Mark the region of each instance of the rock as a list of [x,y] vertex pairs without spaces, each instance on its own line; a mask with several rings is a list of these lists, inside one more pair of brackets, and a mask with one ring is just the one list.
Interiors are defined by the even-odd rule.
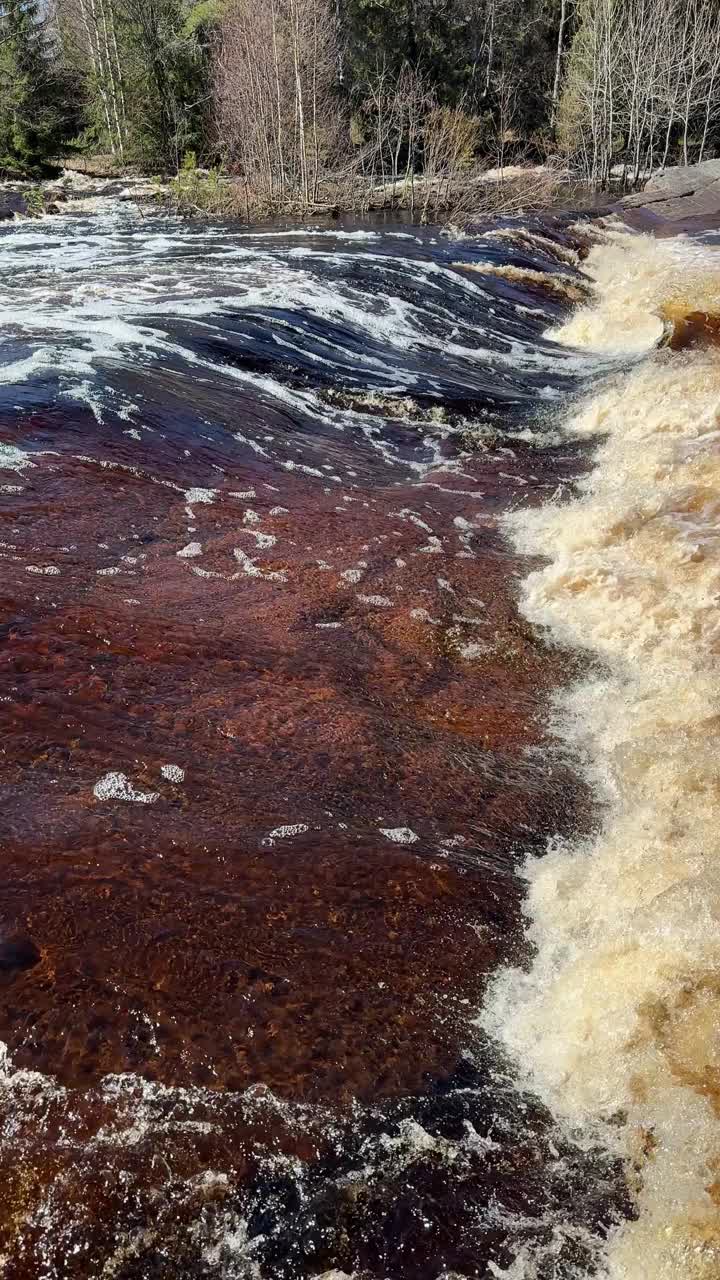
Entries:
[[0,221],[12,220],[16,214],[27,215],[27,205],[25,199],[19,192],[11,190],[0,190]]
[[58,162],[65,172],[74,174],[80,177],[101,178],[118,178],[122,176],[122,169],[118,166],[114,157],[110,155],[82,156],[75,156],[69,155],[61,158]]
[[28,936],[17,934],[5,939],[0,939],[0,971],[22,971],[33,967],[41,961],[41,954],[35,943]]
[[690,166],[669,168],[655,175],[642,191],[626,196],[617,208],[627,219],[637,225],[671,224],[676,231],[680,224],[694,227],[720,224],[720,159],[714,159]]

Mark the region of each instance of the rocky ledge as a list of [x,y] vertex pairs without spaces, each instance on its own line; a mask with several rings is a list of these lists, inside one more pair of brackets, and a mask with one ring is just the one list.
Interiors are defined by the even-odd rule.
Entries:
[[12,220],[16,216],[26,216],[28,212],[27,201],[18,186],[6,186],[0,190],[0,221]]
[[655,229],[665,224],[675,232],[683,228],[694,229],[720,225],[720,159],[711,159],[695,165],[669,168],[653,176],[642,191],[626,196],[617,208],[627,220],[636,225]]
[[75,170],[64,170],[59,178],[38,183],[11,180],[0,183],[0,222],[28,217],[32,218],[61,212],[79,214],[97,211],[107,200],[130,201],[140,205],[157,203],[168,191],[168,184],[138,176],[107,177],[84,174]]

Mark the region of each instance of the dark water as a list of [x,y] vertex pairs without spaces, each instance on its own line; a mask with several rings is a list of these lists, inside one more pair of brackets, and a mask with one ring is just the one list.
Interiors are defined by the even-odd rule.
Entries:
[[[4,1277],[236,1277],[269,1280],[340,1274],[391,1280],[587,1275],[604,1228],[623,1201],[617,1169],[562,1142],[540,1108],[516,1091],[502,1061],[474,1025],[488,975],[521,948],[522,857],[590,819],[589,802],[543,728],[547,694],[568,675],[568,655],[547,649],[516,614],[517,581],[529,568],[507,548],[498,521],[517,502],[541,502],[585,465],[557,430],[557,413],[593,370],[544,335],[583,288],[570,254],[584,239],[565,217],[454,242],[431,231],[362,228],[246,231],[147,219],[111,203],[94,215],[0,228],[0,704],[2,872],[0,907],[1,1170],[0,1245]],[[471,269],[486,263],[518,269],[508,277]]]

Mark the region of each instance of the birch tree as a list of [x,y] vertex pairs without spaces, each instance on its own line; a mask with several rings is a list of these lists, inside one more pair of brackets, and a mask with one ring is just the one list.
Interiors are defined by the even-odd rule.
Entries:
[[340,148],[340,137],[347,128],[336,89],[339,62],[336,11],[330,0],[234,0],[222,22],[214,63],[214,95],[218,137],[228,166],[244,181],[249,197],[270,207],[295,199],[307,206],[318,202],[322,172]]
[[704,156],[712,129],[720,123],[720,17],[717,0],[579,0],[577,8],[578,27],[571,48],[558,115],[558,135],[566,150],[581,163],[589,179],[598,186],[608,186],[614,167],[619,165],[624,179],[634,183],[659,164],[665,165],[673,153],[685,165]]

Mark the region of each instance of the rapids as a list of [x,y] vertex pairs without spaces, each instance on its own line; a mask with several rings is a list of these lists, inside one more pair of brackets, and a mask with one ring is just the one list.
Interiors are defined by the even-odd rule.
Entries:
[[253,228],[183,223],[109,201],[98,212],[0,227],[0,698],[3,891],[0,900],[0,1255],[6,1280],[117,1278],[456,1280],[648,1276],[717,1276],[713,1171],[714,884],[711,860],[718,710],[714,707],[716,352],[657,348],[686,315],[717,312],[709,244],[652,240],[559,217],[511,222],[462,239],[393,224]]
[[556,331],[557,340],[604,350],[626,346],[645,356],[634,368],[595,391],[574,411],[565,427],[574,437],[599,439],[592,470],[580,483],[576,500],[511,514],[504,523],[519,552],[551,562],[525,579],[523,615],[560,643],[589,653],[589,673],[555,697],[555,730],[583,766],[606,810],[599,831],[588,838],[559,843],[546,857],[530,862],[527,911],[536,955],[529,970],[505,971],[496,981],[480,1023],[503,1043],[532,1087],[572,1133],[622,1153],[635,1184],[636,1219],[611,1231],[600,1272],[613,1280],[712,1280],[720,1274],[720,1038],[720,897],[717,866],[720,681],[718,666],[720,583],[720,368],[715,325],[699,326],[696,344],[680,354],[655,347],[668,325],[687,315],[720,315],[720,265],[712,241],[654,240],[617,233],[591,252],[587,268],[597,284],[597,300]]

